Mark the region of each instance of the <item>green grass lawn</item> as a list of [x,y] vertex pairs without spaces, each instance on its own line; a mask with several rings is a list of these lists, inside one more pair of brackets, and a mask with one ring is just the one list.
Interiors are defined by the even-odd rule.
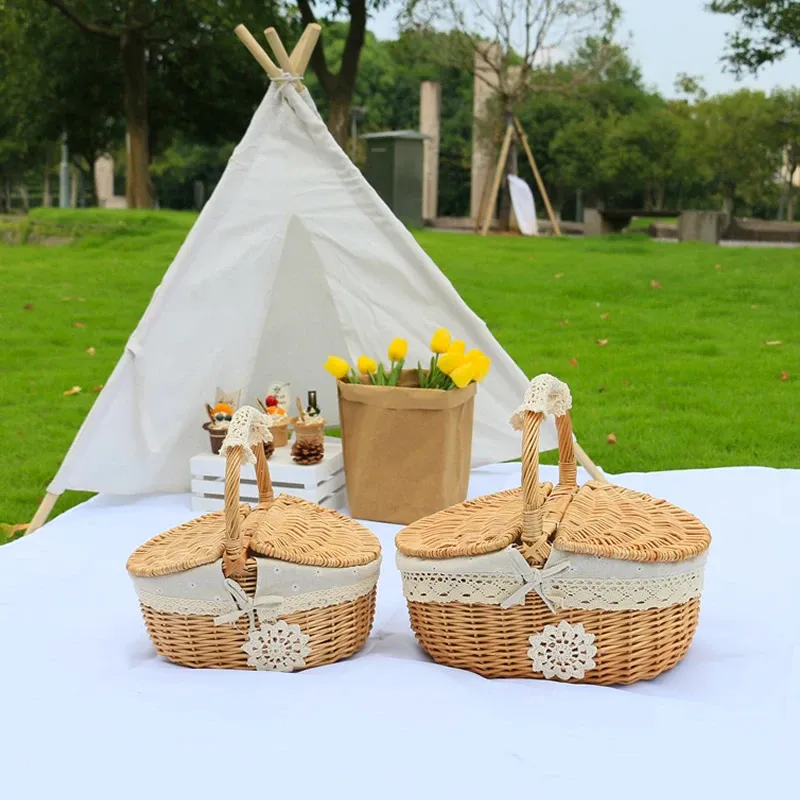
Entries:
[[[800,368],[800,249],[736,248],[655,243],[640,234],[594,239],[525,239],[518,237],[481,237],[423,231],[416,237],[525,372],[531,376],[546,370],[566,380],[573,389],[575,429],[584,448],[609,473],[734,465],[800,466],[798,419]],[[105,382],[153,292],[195,218],[180,212],[49,211],[34,213],[26,225],[42,235],[79,234],[74,244],[58,247],[0,245],[2,348],[0,352],[0,401],[5,412],[0,467],[0,524],[27,523],[97,394],[93,389]],[[70,492],[59,500],[56,513],[82,500],[86,496]],[[79,394],[64,396],[73,385],[83,387]],[[616,445],[606,443],[610,432],[616,434]]]

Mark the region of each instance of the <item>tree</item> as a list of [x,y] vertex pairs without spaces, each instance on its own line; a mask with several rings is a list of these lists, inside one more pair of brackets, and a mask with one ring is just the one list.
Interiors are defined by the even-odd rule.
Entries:
[[[122,99],[127,139],[126,199],[129,208],[143,208],[152,206],[153,190],[149,174],[151,155],[151,136],[149,116],[149,68],[161,59],[165,49],[173,51],[191,47],[209,31],[232,26],[231,14],[249,8],[248,3],[183,0],[160,2],[144,0],[43,0],[90,37],[99,37],[112,43],[117,50],[122,84]],[[263,23],[272,19],[268,6]]]
[[781,176],[784,184],[783,189],[786,206],[786,220],[790,222],[794,220],[796,186],[794,182],[795,177],[800,168],[800,89],[795,88],[775,91],[773,97],[776,107],[778,135],[783,155],[783,160]]
[[[606,54],[604,45],[608,43],[621,11],[613,0],[495,0],[488,4],[483,0],[408,0],[405,12],[406,26],[431,31],[443,24],[460,33],[470,48],[458,48],[455,53],[462,67],[471,71],[476,60],[484,66],[477,74],[491,87],[496,99],[488,105],[486,118],[476,121],[478,139],[495,139],[504,132],[521,102],[533,92],[570,89],[562,81],[563,74],[553,63],[563,60],[567,50],[590,35],[596,35],[598,62],[584,72],[576,68],[569,73],[576,85],[592,77],[602,67]],[[503,191],[498,218],[501,229],[506,228],[510,217],[510,197]],[[517,158],[516,142],[512,142],[504,169],[505,175],[516,172]]]
[[[91,184],[91,168],[96,156],[109,149],[122,133],[118,123],[121,107],[118,94],[119,75],[114,58],[115,53],[104,40],[85,41],[83,34],[56,11],[19,0],[13,0],[0,6],[0,51],[4,64],[0,66],[0,91],[2,111],[12,122],[14,151],[25,158],[18,162],[14,181],[25,187],[32,171],[37,170],[43,179],[43,196],[49,196],[49,173],[57,157],[58,144],[64,131],[68,131],[68,142],[72,163]],[[5,148],[7,169],[9,148]]]
[[800,48],[800,3],[795,0],[714,0],[707,5],[712,12],[734,16],[740,20],[740,30],[728,35],[726,58],[735,73],[740,74],[746,71],[755,73],[762,66],[782,59],[788,50]]
[[384,0],[367,0],[334,0],[326,4],[326,0],[297,0],[303,26],[320,21],[314,9],[322,5],[326,5],[326,15],[320,18],[323,22],[332,23],[341,11],[346,9],[349,19],[346,36],[344,40],[338,72],[332,72],[325,45],[326,31],[324,27],[320,42],[312,54],[310,63],[328,102],[328,127],[338,143],[345,148],[348,134],[350,109],[358,75],[359,61],[364,44],[369,10],[379,8]]
[[697,121],[699,126],[698,147],[714,178],[714,184],[722,200],[723,209],[729,215],[733,214],[737,200],[751,205],[775,187],[775,179],[781,164],[781,144],[775,104],[761,92],[744,89],[731,94],[712,97],[696,104]]

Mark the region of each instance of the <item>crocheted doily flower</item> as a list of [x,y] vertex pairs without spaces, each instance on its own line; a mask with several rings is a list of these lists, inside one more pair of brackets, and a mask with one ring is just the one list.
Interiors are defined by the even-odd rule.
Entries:
[[246,643],[242,646],[242,650],[249,655],[247,663],[256,669],[286,672],[305,666],[305,658],[312,651],[308,644],[310,637],[302,632],[298,625],[289,625],[283,619],[276,622],[262,624],[260,628],[251,630]]
[[527,653],[533,664],[533,671],[542,673],[544,677],[550,679],[555,677],[561,680],[583,679],[586,671],[593,669],[596,665],[593,659],[598,650],[594,645],[595,635],[585,631],[582,623],[572,625],[563,619],[558,625],[547,625],[542,632],[528,637],[531,646]]

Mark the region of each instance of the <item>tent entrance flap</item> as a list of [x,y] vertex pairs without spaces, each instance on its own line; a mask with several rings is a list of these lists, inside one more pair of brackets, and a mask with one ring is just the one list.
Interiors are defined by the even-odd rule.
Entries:
[[[338,423],[338,404],[335,380],[322,369],[328,355],[348,353],[340,312],[341,307],[333,293],[326,275],[326,269],[314,244],[313,237],[297,215],[289,218],[269,304],[269,310],[254,361],[253,379],[243,402],[254,403],[257,396],[263,401],[263,394],[268,384],[276,381],[289,383],[293,393],[304,401],[308,390],[316,390],[320,410],[330,424]],[[290,413],[295,411],[293,403]]]

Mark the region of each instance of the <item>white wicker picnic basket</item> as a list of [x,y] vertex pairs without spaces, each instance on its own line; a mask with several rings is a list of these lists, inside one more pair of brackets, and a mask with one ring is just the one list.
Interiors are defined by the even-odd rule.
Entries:
[[[274,497],[263,444],[271,441],[268,417],[250,406],[236,411],[220,453],[226,457],[225,510],[211,513],[162,533],[137,549],[126,563],[137,593],[147,629],[158,653],[178,664],[194,667],[291,671],[322,665],[350,656],[362,647],[372,626],[380,561],[380,543],[368,529],[339,513],[288,495]],[[255,508],[239,503],[240,471],[242,461],[255,462],[260,500]]]
[[[411,524],[396,536],[397,558],[413,628],[422,647],[439,663],[468,669],[488,677],[556,678],[564,681],[603,684],[625,684],[654,677],[676,665],[687,652],[697,625],[709,531],[695,516],[662,500],[615,485],[593,481],[578,487],[570,417],[571,397],[567,386],[550,375],[542,375],[533,380],[522,405],[512,417],[512,425],[523,430],[522,487],[459,504]],[[547,413],[555,415],[560,455],[558,485],[539,483],[539,430]]]

